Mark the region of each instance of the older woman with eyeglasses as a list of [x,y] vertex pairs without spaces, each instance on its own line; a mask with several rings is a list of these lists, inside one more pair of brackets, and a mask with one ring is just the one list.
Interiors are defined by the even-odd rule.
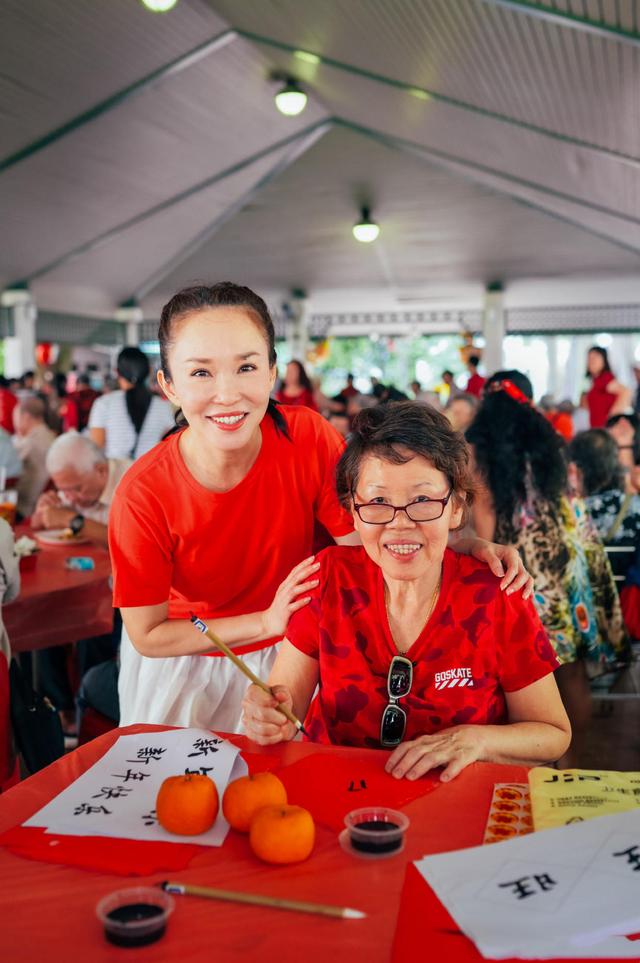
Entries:
[[274,698],[251,685],[243,702],[245,731],[254,741],[266,745],[293,738],[296,729],[274,708],[281,702],[305,720],[310,739],[321,743],[393,749],[385,766],[396,777],[418,778],[435,767],[444,767],[441,777],[446,782],[475,760],[533,764],[552,761],[561,756],[570,742],[570,727],[552,672],[559,665],[531,601],[500,589],[499,580],[482,564],[447,548],[449,533],[461,527],[473,495],[466,442],[435,409],[414,403],[398,403],[365,410],[355,419],[352,435],[337,467],[337,490],[342,504],[350,510],[363,546],[334,546],[319,554],[319,587],[311,593],[311,603],[294,614],[269,679]]

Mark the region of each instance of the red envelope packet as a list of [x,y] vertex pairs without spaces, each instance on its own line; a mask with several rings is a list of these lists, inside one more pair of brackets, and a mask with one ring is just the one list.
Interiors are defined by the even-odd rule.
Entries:
[[315,821],[337,831],[344,829],[344,816],[352,810],[367,806],[386,806],[397,810],[412,800],[430,792],[440,784],[438,775],[429,774],[415,781],[395,778],[383,770],[387,754],[380,753],[380,760],[370,759],[359,761],[317,752],[276,772],[286,787],[289,803],[302,806],[310,811]]

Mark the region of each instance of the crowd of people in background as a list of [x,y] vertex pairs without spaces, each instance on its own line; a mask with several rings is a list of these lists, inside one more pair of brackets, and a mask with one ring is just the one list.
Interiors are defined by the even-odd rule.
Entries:
[[[536,406],[530,381],[521,371],[483,372],[480,353],[467,355],[467,384],[458,385],[451,370],[443,370],[438,384],[430,388],[413,379],[406,391],[371,376],[369,390],[361,391],[349,372],[339,393],[328,397],[300,360],[289,361],[271,396],[281,406],[305,406],[322,415],[342,438],[349,439],[354,419],[367,408],[412,400],[443,412],[454,431],[465,436],[471,451],[476,498],[469,523],[480,537],[516,546],[535,580],[537,609],[561,666],[556,676],[574,731],[573,754],[563,761],[572,765],[589,717],[589,677],[594,665],[624,660],[629,638],[640,639],[640,367],[634,368],[635,392],[614,378],[605,349],[595,346],[588,351],[586,371],[590,384],[578,407],[545,394]],[[16,487],[18,518],[30,519],[33,529],[73,528],[79,518],[86,537],[107,547],[107,521],[116,486],[133,463],[176,429],[175,408],[150,382],[150,360],[136,347],[126,347],[118,355],[116,379],[107,378],[102,393],[93,388],[89,372],[75,373],[72,391],[65,373],[28,371],[19,379],[0,378],[0,468],[6,487]],[[117,653],[121,625],[117,620],[112,636],[80,644],[77,649],[83,684],[79,703],[98,705],[106,715],[118,722]],[[63,714],[67,730],[73,730],[76,694],[70,686],[61,649],[38,652],[40,685]],[[615,546],[612,569],[604,547]],[[589,586],[590,607],[584,605],[585,585]]]

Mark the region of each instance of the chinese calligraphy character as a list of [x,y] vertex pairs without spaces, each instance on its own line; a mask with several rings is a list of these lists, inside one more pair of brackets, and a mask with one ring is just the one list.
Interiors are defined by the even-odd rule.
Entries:
[[356,792],[368,789],[367,788],[366,781],[363,779],[359,779],[359,786],[356,786],[354,780],[351,780],[347,791],[352,792]]
[[152,826],[156,825],[157,821],[157,817],[156,810],[152,809],[148,814],[145,814],[141,817],[143,821],[145,826]]
[[615,857],[627,856],[627,861],[629,865],[633,866],[633,871],[640,871],[640,846],[634,845],[625,850],[611,854]]
[[218,747],[222,741],[222,740],[215,738],[197,738],[193,744],[193,748],[197,750],[197,751],[188,754],[188,757],[192,757],[202,755],[206,756],[210,752],[214,753],[219,751]]
[[[561,782],[565,784],[574,782],[574,775],[569,772],[564,772],[562,773],[555,773],[548,779],[544,780],[545,783],[556,783]],[[601,776],[590,774],[581,774],[577,776],[577,782],[590,781],[601,781]]]
[[499,888],[513,887],[513,894],[519,900],[523,899],[536,894],[536,890],[531,881],[535,881],[540,891],[545,892],[551,890],[557,883],[548,874],[544,873],[539,875],[525,876],[510,882],[498,884]]
[[145,747],[138,750],[137,755],[137,759],[128,759],[127,762],[134,763],[138,763],[142,762],[148,765],[151,759],[159,760],[164,752],[166,752],[166,748],[150,747]]
[[99,793],[93,795],[92,798],[99,798],[103,797],[109,799],[116,799],[125,796],[132,791],[132,787],[115,786],[117,787],[105,787],[103,786]]
[[198,774],[207,775],[208,773],[213,771],[214,767],[206,767],[202,766],[198,769],[189,769],[187,766],[185,769],[185,775],[194,774]]
[[87,803],[83,803],[75,808],[74,815],[103,813],[104,814],[112,814],[105,806],[92,806]]
[[112,774],[113,778],[118,778],[125,782],[133,780],[134,781],[140,781],[145,778],[149,778],[151,774],[138,771],[134,771],[128,768],[125,774]]

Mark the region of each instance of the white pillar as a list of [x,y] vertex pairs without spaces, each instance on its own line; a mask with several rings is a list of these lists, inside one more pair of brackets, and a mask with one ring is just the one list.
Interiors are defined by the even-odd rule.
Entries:
[[501,289],[492,290],[488,289],[485,293],[483,316],[483,335],[485,339],[485,346],[483,350],[483,363],[487,377],[503,367],[503,343],[506,332],[506,322],[504,306],[504,295]]
[[548,378],[546,392],[552,395],[556,401],[562,400],[562,385],[558,367],[557,344],[557,338],[553,336],[546,336],[544,339],[547,349],[548,367]]
[[36,329],[37,308],[31,293],[28,289],[5,289],[0,296],[0,305],[9,308],[14,326],[14,335],[5,339],[4,349],[5,377],[20,377],[24,372],[35,368]]
[[115,320],[125,325],[125,344],[128,346],[138,346],[140,342],[140,326],[144,319],[143,310],[137,305],[127,305],[119,306],[115,314]]
[[291,360],[298,360],[305,366],[308,344],[307,308],[308,304],[305,292],[295,290],[289,302],[290,316],[287,323],[287,341],[289,346]]

